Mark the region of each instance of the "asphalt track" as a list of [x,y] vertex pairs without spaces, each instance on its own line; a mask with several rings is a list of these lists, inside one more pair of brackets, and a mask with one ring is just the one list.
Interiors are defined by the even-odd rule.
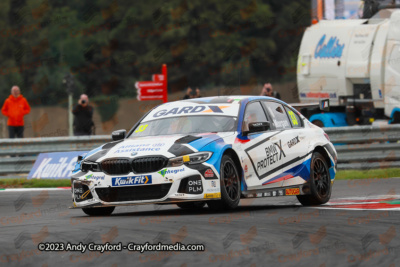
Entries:
[[[400,196],[400,178],[380,179],[341,181],[335,183],[330,204],[320,208],[300,206],[295,197],[286,197],[251,199],[242,202],[240,207],[233,212],[219,213],[212,213],[206,208],[199,212],[182,210],[174,205],[164,206],[147,205],[143,206],[119,207],[110,217],[88,217],[80,210],[68,210],[67,206],[71,206],[71,190],[49,191],[45,190],[18,192],[0,191],[0,225],[1,229],[0,250],[0,266],[64,266],[68,265],[89,266],[93,265],[104,266],[209,266],[300,266],[394,266],[400,262],[400,246],[399,233],[400,207],[396,201]],[[41,252],[37,249],[39,242],[102,243],[163,243],[204,244],[207,249],[203,252],[147,252],[143,253],[127,251],[117,252]],[[392,204],[373,204],[387,199]]]

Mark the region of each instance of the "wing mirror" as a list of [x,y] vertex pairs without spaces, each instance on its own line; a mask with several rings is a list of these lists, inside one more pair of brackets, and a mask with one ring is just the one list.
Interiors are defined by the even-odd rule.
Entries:
[[249,133],[260,132],[265,131],[270,129],[270,122],[253,122],[248,124],[249,131],[247,131],[243,134],[248,135]]
[[117,130],[112,132],[112,140],[115,141],[121,140],[125,138],[126,134],[126,130],[124,129],[120,130]]

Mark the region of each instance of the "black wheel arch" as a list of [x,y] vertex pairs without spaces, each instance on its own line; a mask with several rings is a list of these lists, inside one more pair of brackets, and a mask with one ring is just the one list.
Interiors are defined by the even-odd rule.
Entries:
[[325,159],[329,169],[330,168],[332,167],[332,166],[330,158],[328,154],[328,153],[324,147],[320,146],[316,146],[314,149],[314,152],[319,152],[324,158]]
[[229,148],[224,151],[223,155],[227,155],[231,157],[232,161],[233,160],[236,167],[239,173],[240,179],[240,183],[242,183],[242,179],[244,179],[244,171],[240,162],[239,158],[237,154],[232,148]]

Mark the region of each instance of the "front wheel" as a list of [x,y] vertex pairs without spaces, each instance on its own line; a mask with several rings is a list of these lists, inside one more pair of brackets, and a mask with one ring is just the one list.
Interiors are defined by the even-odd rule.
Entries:
[[237,207],[240,201],[241,190],[239,174],[235,164],[232,159],[228,155],[224,155],[221,160],[220,177],[221,196],[221,200],[209,201],[207,204],[210,209],[217,210],[228,210],[233,209]]
[[329,201],[331,194],[331,182],[328,165],[324,157],[318,152],[314,152],[311,161],[311,168],[309,185],[311,194],[309,195],[301,195],[297,196],[300,203],[304,206],[319,205],[327,203]]
[[115,206],[111,206],[113,207],[108,207],[90,208],[82,208],[83,212],[88,215],[93,216],[106,216],[111,215],[115,208]]

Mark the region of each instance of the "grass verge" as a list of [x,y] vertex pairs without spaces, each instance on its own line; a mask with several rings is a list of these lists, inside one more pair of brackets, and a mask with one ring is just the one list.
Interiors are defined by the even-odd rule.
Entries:
[[[16,178],[9,178],[7,179],[0,179],[0,188],[40,188],[63,187],[70,187],[70,179],[36,179]],[[400,168],[389,168],[387,169],[382,169],[360,170],[340,170],[337,172],[336,179],[339,180],[362,179],[387,178],[400,177]]]
[[71,184],[70,179],[34,179],[18,178],[14,179],[12,178],[10,179],[0,179],[0,188],[41,188],[62,187],[69,187]]
[[400,168],[389,168],[385,169],[381,169],[359,170],[340,170],[337,172],[336,179],[340,180],[359,179],[370,179],[379,178],[377,179],[387,178],[400,177]]

